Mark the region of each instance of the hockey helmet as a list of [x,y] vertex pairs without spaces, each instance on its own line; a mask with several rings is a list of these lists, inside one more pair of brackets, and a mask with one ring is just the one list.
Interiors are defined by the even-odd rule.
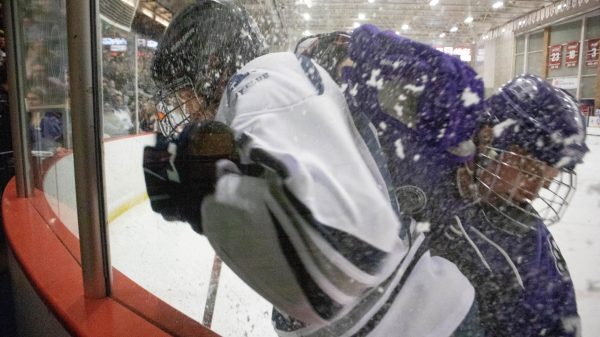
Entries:
[[341,79],[341,71],[339,68],[343,61],[348,58],[348,47],[350,38],[350,34],[342,31],[336,31],[334,32],[307,36],[301,39],[297,44],[295,48],[294,53],[298,56],[302,55],[310,58],[323,67],[331,76],[335,81],[339,83]]
[[[241,6],[230,0],[201,0],[187,7],[175,16],[160,41],[151,66],[152,76],[159,89],[157,96],[159,114],[158,119],[161,132],[168,138],[175,138],[185,124],[192,119],[201,120],[213,118],[205,109],[209,107],[216,108],[222,95],[222,91],[230,77],[239,69],[253,59],[266,53],[267,45],[264,38],[255,22]],[[194,117],[195,112],[190,110],[201,106],[203,112]]]
[[[480,155],[477,162],[476,178],[483,190],[481,200],[503,213],[503,207],[490,200],[501,200],[501,204],[510,206],[542,220],[548,225],[557,222],[563,214],[571,199],[576,186],[575,165],[580,163],[588,149],[585,143],[586,131],[583,116],[574,98],[564,91],[554,87],[546,81],[535,75],[524,74],[516,77],[504,85],[498,92],[488,99],[491,114],[495,120],[493,128],[493,141]],[[527,194],[525,186],[532,182],[539,184],[533,190],[538,190],[537,195],[531,195],[523,201],[518,195]],[[518,177],[509,181],[503,177],[502,171],[511,169],[519,172]],[[509,194],[497,192],[500,185],[511,185]],[[543,174],[549,170],[555,172],[551,174]]]

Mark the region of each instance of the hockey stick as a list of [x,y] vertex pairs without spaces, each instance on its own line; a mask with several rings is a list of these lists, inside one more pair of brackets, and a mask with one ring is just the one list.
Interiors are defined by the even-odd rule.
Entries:
[[208,293],[204,312],[202,324],[209,328],[211,327],[212,319],[214,311],[219,283],[222,262],[220,258],[215,254],[209,283]]

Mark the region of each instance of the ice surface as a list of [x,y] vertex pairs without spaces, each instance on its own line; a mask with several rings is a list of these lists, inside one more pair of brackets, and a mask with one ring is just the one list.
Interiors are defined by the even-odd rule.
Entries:
[[[576,168],[578,183],[577,189],[569,207],[560,222],[549,227],[567,263],[574,283],[578,304],[578,308],[582,321],[582,337],[591,337],[600,336],[600,286],[600,176],[598,172],[600,165],[600,137],[591,135],[587,139],[587,143],[590,148],[590,152],[586,156],[583,163]],[[597,130],[590,129],[589,134],[600,134]]]
[[[195,233],[188,224],[179,222],[168,222],[152,211],[148,202],[144,202],[124,214],[110,224],[111,256],[113,266],[122,272],[145,289],[198,322],[202,322],[213,261],[214,253],[206,238]],[[246,285],[223,263],[219,284],[211,328],[224,337],[265,337],[276,336],[271,323],[271,305]]]
[[[128,211],[110,224],[110,236],[113,265],[143,287],[174,307],[201,323],[207,295],[210,274],[214,253],[206,239],[194,233],[187,224],[164,221],[152,211],[148,203],[144,202]],[[600,176],[598,172],[600,165],[600,136],[588,136],[588,144],[591,150],[577,169],[578,177],[578,189],[562,220],[550,228],[568,264],[574,282],[583,329],[583,337],[600,336],[600,252]],[[230,269],[223,264],[211,328],[225,337],[233,336],[264,337],[275,336],[270,320],[271,305],[243,283]],[[593,130],[589,133],[600,134],[600,130]],[[396,148],[402,149],[401,143]]]

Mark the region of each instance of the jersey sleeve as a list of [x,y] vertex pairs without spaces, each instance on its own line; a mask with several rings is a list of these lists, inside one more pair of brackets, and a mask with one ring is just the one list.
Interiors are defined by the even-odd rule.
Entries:
[[247,175],[242,168],[221,171],[214,195],[206,198],[202,206],[203,222],[206,235],[219,255],[242,279],[281,311],[313,327],[319,327],[347,312],[359,302],[368,289],[374,289],[388,278],[398,267],[408,249],[399,237],[401,225],[390,203],[387,188],[368,149],[352,123],[342,94],[332,80],[319,69],[305,65],[289,53],[265,56],[247,65],[228,88],[217,117],[236,131],[242,165],[258,166],[262,169]]

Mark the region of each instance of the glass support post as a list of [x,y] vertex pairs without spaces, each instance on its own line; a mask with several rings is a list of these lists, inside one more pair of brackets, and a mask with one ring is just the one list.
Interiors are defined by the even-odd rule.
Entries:
[[19,65],[25,64],[23,60],[22,37],[23,37],[20,20],[19,1],[15,0],[4,0],[4,16],[6,20],[6,36],[8,84],[9,92],[9,104],[11,124],[12,142],[15,161],[15,171],[17,194],[18,197],[29,197],[33,195],[33,173],[30,158],[30,142],[28,136],[28,129],[29,121],[27,117],[24,95],[25,89],[24,81],[25,81],[24,67]]
[[109,259],[108,234],[105,207],[102,129],[102,101],[101,80],[99,8],[97,0],[84,1],[76,0],[67,0],[67,29],[70,89],[72,120],[73,152],[76,186],[76,195],[84,290],[85,296],[91,298],[101,298],[109,295],[112,276]]

